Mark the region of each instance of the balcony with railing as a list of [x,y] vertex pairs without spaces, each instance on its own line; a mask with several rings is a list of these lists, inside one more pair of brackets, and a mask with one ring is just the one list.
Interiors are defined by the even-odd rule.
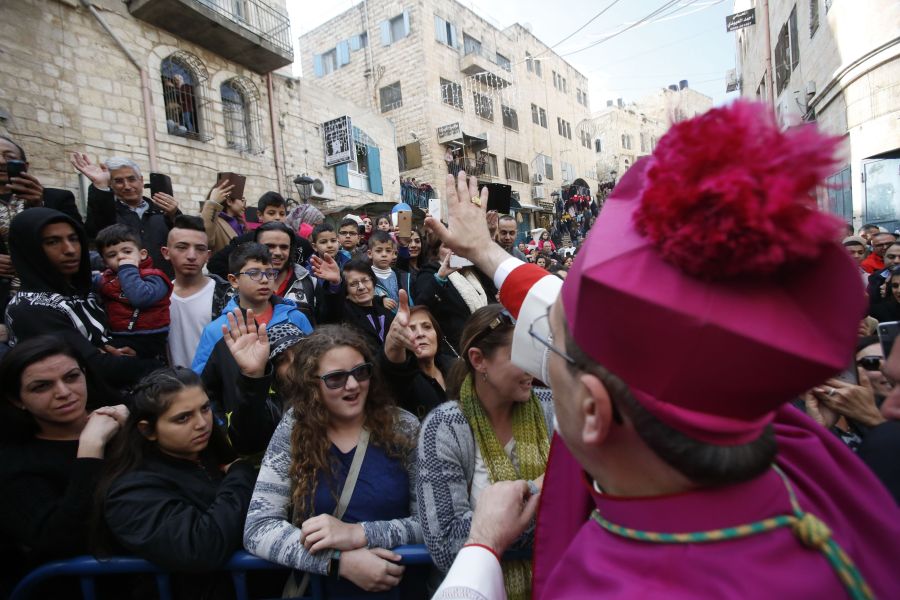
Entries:
[[129,0],[128,5],[131,15],[191,42],[195,43],[224,58],[249,68],[259,73],[266,73],[292,63],[293,54],[289,18],[280,8],[270,5],[264,0]]
[[464,54],[460,59],[460,70],[464,73],[475,78],[485,85],[499,89],[512,85],[511,65],[508,60],[500,61],[497,54],[478,45],[467,45],[464,49]]

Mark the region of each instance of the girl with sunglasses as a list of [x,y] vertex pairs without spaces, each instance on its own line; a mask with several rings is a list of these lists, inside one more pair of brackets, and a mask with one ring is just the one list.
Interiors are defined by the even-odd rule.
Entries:
[[104,476],[97,489],[96,550],[100,555],[128,552],[150,561],[167,570],[193,573],[188,576],[178,576],[173,588],[178,590],[178,598],[220,598],[230,596],[228,579],[213,575],[197,576],[222,566],[241,546],[244,521],[255,477],[253,465],[238,460],[223,431],[215,425],[209,399],[204,391],[200,377],[189,369],[176,367],[156,370],[138,383],[129,416],[122,433],[110,449]]
[[[373,368],[374,355],[362,335],[346,327],[327,325],[319,327],[303,342],[281,391],[292,405],[275,431],[264,457],[245,526],[244,544],[255,555],[300,571],[327,576],[326,595],[354,596],[365,592],[385,592],[399,585],[405,571],[390,548],[423,541],[415,503],[415,444],[419,422],[413,415],[396,407],[384,389],[379,372]],[[302,588],[303,575],[294,572],[287,584]]]
[[[540,490],[548,456],[553,419],[552,398],[548,389],[533,390],[531,376],[510,362],[514,322],[500,304],[492,304],[475,311],[463,329],[460,356],[450,375],[447,397],[459,399],[445,403],[432,410],[424,421],[418,451],[419,467],[417,493],[426,544],[437,566],[445,572],[469,536],[474,508],[482,491],[491,484],[507,480],[528,479],[533,492]],[[504,579],[507,597],[523,599],[530,597],[531,570],[528,561],[503,561]],[[530,547],[533,537],[532,525],[512,547]]]

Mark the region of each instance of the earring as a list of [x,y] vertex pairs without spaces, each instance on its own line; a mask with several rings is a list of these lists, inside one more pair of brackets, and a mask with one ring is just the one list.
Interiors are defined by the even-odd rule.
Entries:
[[482,373],[483,381],[487,382],[488,379],[486,371]]

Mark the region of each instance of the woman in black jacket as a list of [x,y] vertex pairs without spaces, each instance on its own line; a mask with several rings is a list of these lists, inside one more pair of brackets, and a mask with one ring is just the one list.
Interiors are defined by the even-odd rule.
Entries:
[[884,300],[870,308],[869,315],[877,319],[879,323],[884,322],[900,320],[900,266],[895,266],[890,268],[890,273],[884,285],[886,286]]
[[0,360],[0,392],[4,396],[0,406],[0,490],[0,543],[4,546],[3,575],[15,577],[49,559],[74,556],[86,552],[93,491],[99,479],[106,446],[127,419],[128,411],[123,405],[98,407],[99,398],[108,401],[118,397],[94,378],[84,358],[60,337],[38,336],[19,344]]
[[[99,522],[107,528],[96,544],[100,553],[114,552],[120,547],[167,570],[186,572],[209,572],[221,567],[236,550],[241,549],[243,526],[256,475],[250,464],[235,459],[222,431],[214,426],[210,403],[196,374],[184,368],[166,368],[150,374],[138,385],[131,413],[120,440],[111,450],[103,480],[98,489]],[[229,593],[223,577],[184,577],[173,586],[183,598],[216,598]]]
[[367,260],[355,258],[347,262],[343,268],[342,301],[336,301],[338,310],[331,312],[329,323],[349,325],[364,335],[372,348],[377,350],[383,343],[394,317],[393,312],[384,306],[385,296],[376,295],[376,277]]
[[458,349],[461,332],[470,315],[478,309],[496,301],[497,290],[492,281],[473,266],[454,268],[450,267],[451,250],[443,246],[440,239],[436,239],[429,244],[428,259],[420,268],[415,284],[415,305],[425,305],[440,325],[454,351]]
[[433,408],[447,401],[446,380],[455,361],[453,356],[444,352],[454,353],[435,318],[425,306],[409,307],[406,293],[401,291],[398,312],[387,335],[380,360],[383,374],[392,387],[401,407],[414,414],[422,421]]

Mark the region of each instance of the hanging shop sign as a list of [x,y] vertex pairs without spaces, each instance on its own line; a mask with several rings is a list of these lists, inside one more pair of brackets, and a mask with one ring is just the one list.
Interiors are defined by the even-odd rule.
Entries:
[[353,146],[351,118],[348,116],[345,116],[325,122],[322,127],[325,149],[325,166],[328,167],[343,163],[351,162],[353,155]]
[[755,8],[750,9],[726,16],[726,28],[727,32],[731,32],[740,29],[748,27],[756,24]]
[[460,123],[457,122],[438,127],[437,130],[438,143],[444,143],[461,138],[461,132]]

